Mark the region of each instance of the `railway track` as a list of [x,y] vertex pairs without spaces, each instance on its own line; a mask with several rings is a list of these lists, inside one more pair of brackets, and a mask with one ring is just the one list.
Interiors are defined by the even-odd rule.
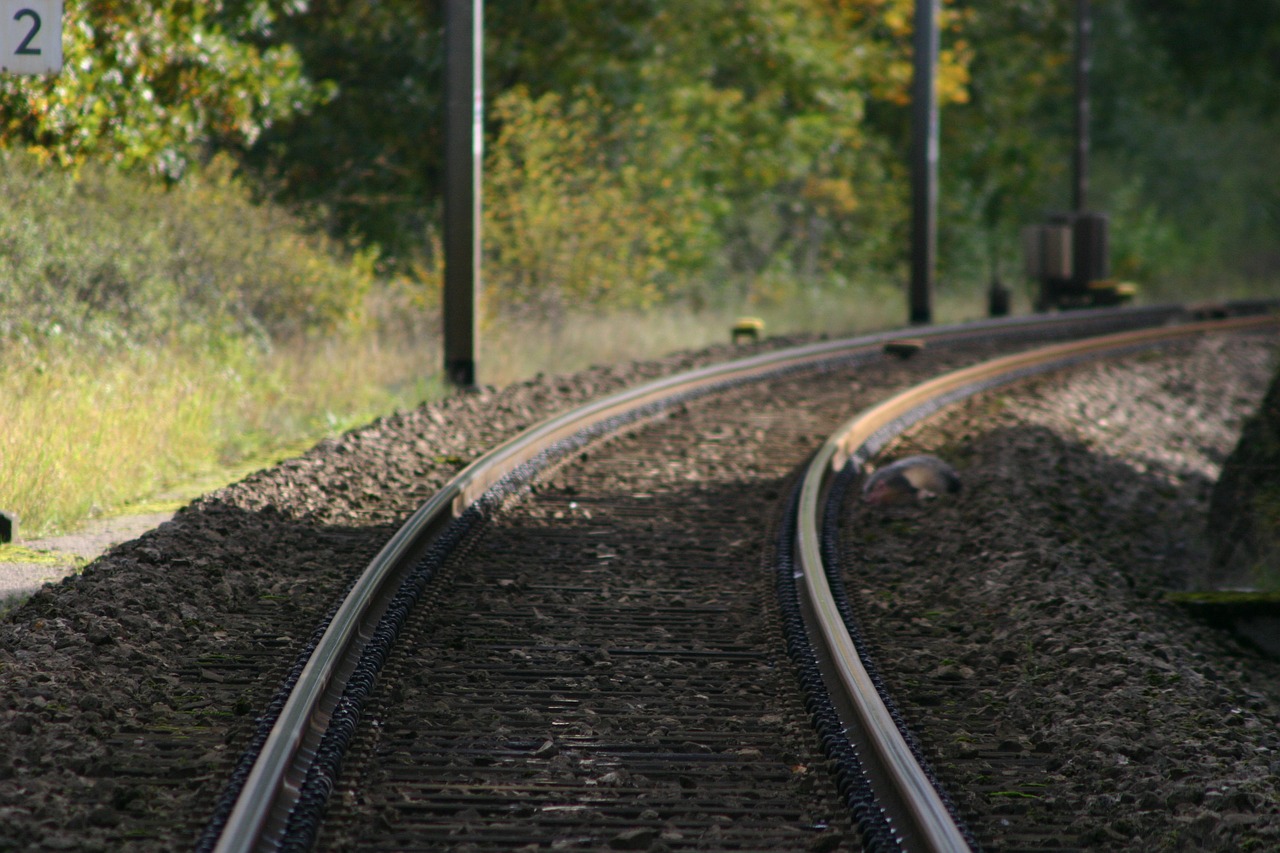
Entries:
[[[815,361],[747,382],[737,364],[708,379],[716,391],[653,404],[613,437],[566,450],[503,507],[489,506],[459,555],[439,562],[398,635],[431,637],[389,655],[363,706],[361,727],[324,713],[316,730],[348,733],[341,774],[314,773],[330,809],[318,826],[320,848],[408,846],[414,822],[450,826],[506,850],[520,823],[579,846],[722,848],[744,835],[763,795],[771,804],[774,847],[856,847],[868,832],[858,824],[880,809],[834,773],[811,724],[813,709],[794,696],[794,667],[779,637],[785,625],[770,573],[785,527],[783,510],[801,463],[850,415],[926,378],[1032,345],[1042,330],[1020,322],[944,330],[961,348],[934,339],[908,360],[885,354],[886,338],[817,344]],[[937,451],[961,463],[964,499],[914,514],[848,504],[838,561],[887,683],[966,822],[991,849],[1026,849],[1018,827],[1070,813],[1063,847],[1114,849],[1177,831],[1182,848],[1228,850],[1279,843],[1272,782],[1280,674],[1150,600],[1205,490],[1203,448],[1229,445],[1218,411],[1246,412],[1266,371],[1265,346],[1247,342],[1207,353],[1191,345],[1194,369],[1168,371],[1185,358],[1132,358],[1095,382],[1134,399],[1167,385],[1189,411],[1128,416],[1182,425],[1157,441],[1181,449],[1159,466],[1145,455],[1121,466],[1099,450],[1148,430],[1116,430],[1131,400],[1079,400],[1047,378],[982,400],[912,430],[885,452]],[[727,357],[723,350],[540,380],[445,401],[378,421],[194,503],[170,522],[41,593],[0,621],[0,849],[173,850],[216,845],[211,810],[225,818],[268,731],[340,601],[405,521],[473,460],[547,415],[613,395]],[[388,745],[454,732],[463,750],[434,764],[437,784],[385,784]],[[552,637],[580,615],[637,632],[596,647]],[[537,792],[557,786],[595,799],[561,803],[559,829],[538,821]],[[398,696],[448,689],[423,718],[397,722]],[[627,686],[670,699],[671,714],[614,705]],[[559,598],[555,617],[521,624],[515,612],[531,594]],[[1119,321],[1158,326],[1189,313],[1173,308],[1121,313]],[[551,549],[536,562],[505,568],[528,534]],[[736,710],[721,670],[757,674]],[[579,566],[578,578],[559,590],[534,587],[563,563]],[[1091,315],[1062,316],[1053,333],[1065,339],[1089,332]],[[779,771],[743,798],[732,795],[735,774]],[[1086,447],[1077,447],[1063,418],[1087,414]],[[499,713],[480,704],[484,693],[525,697]],[[534,701],[555,678],[565,680],[555,709]],[[652,608],[625,618],[606,614],[626,597]],[[525,792],[527,809],[495,805],[507,787]],[[706,622],[717,643],[697,645],[683,632]],[[578,729],[563,738],[549,716],[553,709]],[[299,755],[328,755],[328,745],[301,741]],[[669,627],[656,602],[684,605]],[[488,569],[471,559],[506,541]],[[634,561],[632,586],[608,582]],[[1016,421],[1030,411],[1046,413],[1045,427]],[[568,520],[589,544],[553,530]],[[465,773],[495,773],[488,790]],[[483,840],[506,820],[507,840]],[[408,570],[428,557],[406,548]],[[479,798],[450,805],[447,790]],[[689,585],[720,576],[721,587]],[[698,797],[703,785],[725,798]]]
[[[1014,339],[1080,333],[1061,322],[1047,331],[1014,323],[939,332],[921,356],[882,370],[885,338],[816,347],[706,371],[691,380],[666,381],[589,406],[587,428],[566,417],[549,422],[470,469],[424,507],[355,584],[355,599],[374,604],[348,624],[341,609],[327,631],[342,641],[308,654],[299,684],[282,702],[281,721],[310,727],[311,735],[279,727],[261,735],[265,748],[238,773],[223,813],[204,836],[204,848],[253,849],[278,842],[303,850],[319,834],[321,846],[508,848],[518,842],[619,848],[795,847],[912,843],[934,831],[908,825],[903,809],[863,790],[858,767],[828,774],[805,721],[810,712],[787,690],[788,668],[778,659],[776,624],[787,616],[772,609],[758,553],[786,549],[762,536],[761,519],[775,512],[797,459],[848,412],[918,378],[993,354]],[[660,421],[582,452],[588,440],[653,415]],[[307,679],[326,660],[356,674],[357,689],[343,693],[341,674]],[[838,439],[832,453],[864,460],[871,451]],[[1130,312],[1122,322],[1144,325],[1168,318]],[[538,464],[554,468],[550,482],[530,480]],[[703,455],[687,456],[691,426]],[[871,363],[854,377],[834,366]],[[532,490],[504,510],[506,495]]]
[[[942,376],[912,388],[865,411],[833,433],[808,466],[798,497],[795,556],[796,574],[801,577],[798,607],[815,648],[815,655],[841,724],[835,731],[846,730],[883,808],[893,817],[894,834],[908,850],[961,850],[979,847],[978,839],[962,822],[959,810],[949,799],[877,669],[854,608],[846,594],[841,529],[849,515],[852,486],[861,477],[865,465],[903,432],[948,405],[1031,376],[1076,365],[1087,359],[1130,354],[1197,335],[1274,327],[1273,317],[1260,320],[1224,321],[1106,336],[1010,355]],[[1070,848],[1068,826],[1057,822],[1020,827],[1016,843],[1036,849]],[[989,766],[994,757],[1011,766],[1029,763],[1020,746],[1003,755],[999,748],[983,756],[973,749],[968,754]],[[1027,774],[1014,768],[1004,775],[1024,778]],[[932,686],[941,693],[946,689],[945,678]]]

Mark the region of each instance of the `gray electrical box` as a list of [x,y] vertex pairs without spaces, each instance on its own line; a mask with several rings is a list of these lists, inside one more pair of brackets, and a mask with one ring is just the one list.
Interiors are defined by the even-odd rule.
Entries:
[[1109,222],[1105,214],[1095,213],[1074,214],[1071,224],[1073,230],[1075,279],[1086,286],[1090,283],[1108,279],[1110,275],[1109,256]]
[[1027,277],[1037,280],[1042,280],[1046,278],[1070,279],[1073,270],[1072,231],[1068,226],[1052,224],[1044,224],[1026,227],[1022,234]]
[[1090,212],[1053,214],[1042,224],[1030,226],[1023,230],[1023,245],[1027,276],[1041,284],[1036,306],[1039,311],[1054,308],[1075,308],[1116,303],[1116,284],[1107,280],[1110,274],[1109,259],[1108,219],[1105,214]]

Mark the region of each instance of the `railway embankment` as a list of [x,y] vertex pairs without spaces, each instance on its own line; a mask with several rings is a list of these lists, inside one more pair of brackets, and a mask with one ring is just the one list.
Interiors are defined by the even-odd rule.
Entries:
[[1208,515],[1208,529],[1212,544],[1212,580],[1215,587],[1242,587],[1280,593],[1280,372],[1277,372],[1257,411],[1243,426],[1239,442],[1223,464],[1221,475],[1214,489]]
[[[930,742],[938,753],[991,749],[1043,765],[1044,779],[1020,788],[996,777],[964,804],[996,828],[1044,809],[1079,816],[1071,831],[1082,847],[1135,850],[1154,828],[1210,849],[1239,849],[1240,840],[1274,841],[1275,720],[1280,720],[1280,690],[1274,667],[1159,603],[1159,592],[1198,564],[1211,482],[1274,369],[1275,341],[1207,345],[1192,367],[1163,369],[1161,357],[1093,373],[1085,386],[1047,384],[993,396],[997,424],[983,406],[908,437],[896,451],[936,451],[956,464],[967,483],[961,499],[903,517],[875,515],[860,552],[883,574],[899,563],[962,582],[948,595],[973,594],[975,604],[921,598],[935,582],[885,580],[894,588],[890,615],[905,616],[908,633],[973,640],[967,648],[913,654],[904,689],[925,678],[977,696],[996,719],[992,737],[969,728]],[[724,350],[534,381],[456,398],[385,418],[193,503],[156,531],[113,549],[79,576],[40,592],[0,626],[0,848],[185,850],[204,824],[248,731],[298,646],[333,603],[333,585],[361,570],[406,514],[480,452],[550,414],[640,381],[727,357]],[[1023,679],[1007,688],[987,681],[987,661]],[[279,668],[254,676],[247,661],[255,655],[280,657]],[[848,376],[849,406],[870,379],[864,370]],[[1101,714],[1099,695],[1128,717]],[[701,450],[725,454],[722,441],[704,440]],[[1017,593],[1001,602],[987,597],[1003,586]],[[684,472],[722,469],[720,460]]]

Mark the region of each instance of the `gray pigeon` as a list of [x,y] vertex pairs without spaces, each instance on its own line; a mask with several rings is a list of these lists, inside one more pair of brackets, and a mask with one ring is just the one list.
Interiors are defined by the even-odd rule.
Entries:
[[868,478],[863,487],[863,499],[869,503],[879,505],[897,505],[947,494],[958,493],[961,489],[961,482],[956,472],[950,465],[931,455],[916,455],[901,459],[879,469]]

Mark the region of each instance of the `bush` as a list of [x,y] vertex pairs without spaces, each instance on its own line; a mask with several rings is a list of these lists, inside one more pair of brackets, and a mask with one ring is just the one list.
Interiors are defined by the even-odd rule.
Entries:
[[0,155],[0,312],[0,343],[13,337],[36,338],[66,334],[101,342],[143,341],[206,330],[254,334],[261,342],[358,328],[364,320],[366,299],[373,285],[376,253],[368,250],[348,255],[331,240],[306,233],[297,219],[278,208],[254,204],[223,159],[178,185],[168,187],[128,176],[106,166],[87,164],[74,173],[39,164],[30,156],[9,152]]
[[[68,528],[88,515],[112,510],[219,466],[322,435],[422,398],[432,368],[422,369],[433,340],[424,335],[412,282],[379,278],[373,251],[348,252],[275,206],[255,204],[224,159],[172,186],[102,165],[86,164],[73,173],[16,152],[0,154],[0,383],[6,390],[6,404],[0,407],[0,506],[19,514],[28,533]],[[388,340],[379,326],[388,317],[399,321]]]
[[689,237],[689,220],[696,218],[697,209],[675,193],[661,199],[633,158],[642,148],[635,136],[646,124],[640,108],[620,116],[590,90],[569,101],[551,93],[535,99],[519,87],[498,97],[492,110],[501,128],[488,156],[484,234],[488,263],[487,288],[497,303],[508,309],[533,308],[537,313],[562,314],[566,306],[590,304],[606,308],[646,306],[663,298],[673,277],[679,240]]

